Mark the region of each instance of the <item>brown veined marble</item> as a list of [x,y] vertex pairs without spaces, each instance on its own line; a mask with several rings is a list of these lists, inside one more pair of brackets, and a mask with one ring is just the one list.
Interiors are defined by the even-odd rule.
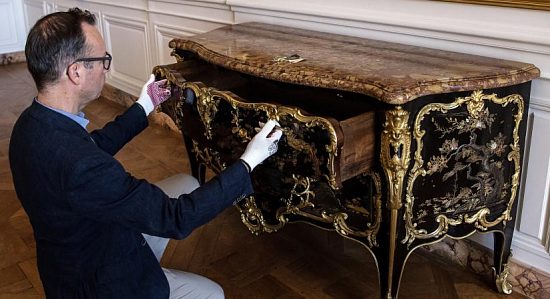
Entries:
[[[258,23],[245,23],[225,27],[206,33],[184,39],[173,39],[169,47],[193,52],[208,62],[233,70],[268,79],[297,84],[356,92],[368,95],[390,104],[402,104],[424,95],[502,87],[526,82],[538,77],[540,70],[531,64],[393,43]],[[293,63],[276,58],[287,57],[297,55],[305,60]]]

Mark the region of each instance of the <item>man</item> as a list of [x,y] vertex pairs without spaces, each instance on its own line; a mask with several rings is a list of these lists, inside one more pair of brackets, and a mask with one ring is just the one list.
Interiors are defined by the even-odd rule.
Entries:
[[[209,182],[188,194],[174,193],[195,188],[199,183],[186,174],[169,179],[158,185],[170,186],[172,199],[158,187],[128,174],[113,156],[117,151],[148,125],[146,115],[169,96],[169,91],[152,77],[144,86],[137,102],[124,113],[101,129],[88,133],[85,129],[87,122],[81,110],[100,95],[112,58],[106,51],[105,43],[95,26],[94,16],[86,11],[72,9],[67,12],[54,13],[39,20],[30,31],[25,48],[28,68],[34,79],[38,90],[37,96],[19,118],[14,127],[10,143],[10,163],[17,195],[30,219],[36,240],[38,268],[48,298],[164,298],[188,295],[194,298],[211,298],[224,297],[219,285],[203,277],[178,271],[162,269],[158,261],[166,244],[165,239],[151,237],[149,245],[141,233],[159,237],[182,239],[195,228],[207,222],[233,203],[253,191],[249,174],[252,169],[276,151],[276,144],[282,133],[273,121],[268,121],[262,129],[251,141],[239,161],[229,167]],[[153,243],[161,245],[154,253],[150,247]]]

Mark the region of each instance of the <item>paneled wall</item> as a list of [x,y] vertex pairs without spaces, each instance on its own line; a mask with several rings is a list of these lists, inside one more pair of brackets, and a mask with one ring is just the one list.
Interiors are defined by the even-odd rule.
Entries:
[[[196,1],[186,0],[140,1],[124,0],[94,0],[80,1],[60,0],[54,1],[23,0],[24,23],[27,29],[41,16],[47,13],[76,6],[88,9],[96,14],[109,51],[114,55],[113,67],[108,76],[108,83],[136,96],[154,65],[172,62],[167,45],[170,39],[205,32],[227,24],[255,21],[370,38],[533,63],[541,69],[541,78],[534,81],[529,115],[528,136],[525,159],[522,189],[513,246],[515,260],[549,272],[550,266],[550,215],[548,201],[550,186],[550,139],[547,131],[550,126],[550,11],[546,11],[453,3],[428,0],[345,0],[333,1],[311,0],[208,0]],[[473,236],[476,241],[492,247],[491,235]],[[0,0],[0,6],[8,5],[14,1]]]
[[25,30],[21,0],[0,0],[0,54],[15,52],[20,51],[24,48],[25,38]]

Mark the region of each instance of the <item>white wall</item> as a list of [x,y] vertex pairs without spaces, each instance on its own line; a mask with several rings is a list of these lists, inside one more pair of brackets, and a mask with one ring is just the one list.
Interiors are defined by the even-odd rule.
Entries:
[[23,20],[23,12],[21,0],[0,0],[0,54],[17,52],[23,50],[25,42],[25,28]]
[[[24,23],[28,26],[45,13],[77,6],[91,10],[98,16],[99,26],[105,38],[108,50],[114,55],[113,68],[108,77],[109,84],[136,95],[154,65],[167,63],[174,60],[169,56],[167,43],[170,39],[205,32],[227,24],[255,21],[370,38],[533,63],[541,69],[541,77],[533,82],[523,180],[524,195],[520,196],[516,231],[513,243],[514,259],[540,269],[550,269],[550,225],[548,200],[550,187],[550,139],[545,128],[550,127],[550,11],[545,11],[443,2],[428,0],[345,0],[333,1],[311,0],[206,0],[199,1],[183,0],[132,1],[128,0],[91,0],[87,1],[61,0],[38,1],[34,0],[24,0]],[[491,247],[488,237],[474,237],[478,241]]]

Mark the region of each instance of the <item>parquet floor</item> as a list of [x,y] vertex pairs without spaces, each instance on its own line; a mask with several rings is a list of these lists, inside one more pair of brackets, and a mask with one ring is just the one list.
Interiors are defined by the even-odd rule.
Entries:
[[[378,298],[377,274],[372,257],[360,245],[339,237],[334,233],[322,231],[304,224],[289,225],[278,233],[255,236],[250,234],[242,223],[236,210],[230,208],[208,224],[196,230],[185,240],[171,242],[162,260],[162,265],[202,274],[222,284],[228,298]],[[8,159],[8,147],[11,130],[16,118],[30,102],[35,94],[34,84],[24,64],[0,66],[0,299],[17,298],[44,298],[36,267],[35,245],[30,224],[16,197],[13,188]],[[437,258],[419,249],[411,256],[406,267],[400,290],[400,298],[525,298],[515,293],[509,296],[500,295],[493,291],[490,283],[468,272],[446,265]],[[134,176],[156,181],[179,172],[188,172],[188,163],[180,135],[157,125],[152,125],[127,146],[116,156]],[[85,113],[91,121],[89,129],[98,128],[122,111],[122,107],[104,100],[97,100],[86,108]]]

